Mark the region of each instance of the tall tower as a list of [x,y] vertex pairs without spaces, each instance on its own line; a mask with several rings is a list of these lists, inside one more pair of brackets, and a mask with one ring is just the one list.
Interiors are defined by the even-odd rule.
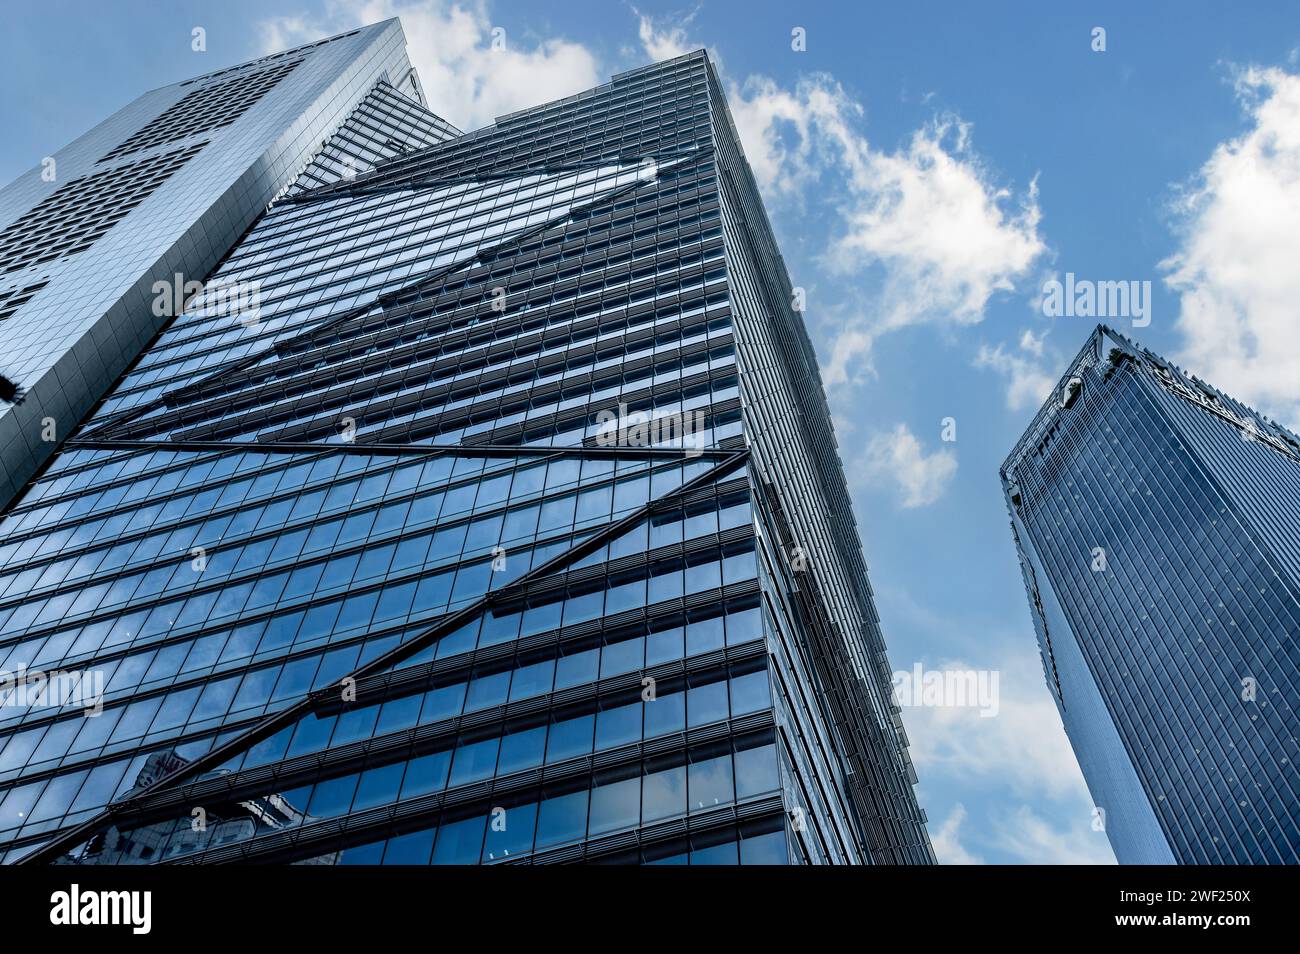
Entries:
[[[812,349],[708,56],[701,52],[616,76],[609,84],[458,136],[382,75],[357,88],[352,113],[221,258],[200,290],[137,358],[0,521],[0,665],[81,674],[63,696],[0,716],[0,838],[8,862],[554,863],[903,863],[932,861],[867,577]],[[379,148],[348,176],[337,167],[358,141]],[[82,714],[101,679],[100,715]]]
[[1002,478],[1047,680],[1112,847],[1121,863],[1295,863],[1300,860],[1300,782],[1296,773],[1300,695],[1300,438],[1104,327],[1097,328],[1002,467]]
[[178,310],[159,298],[158,282],[176,286],[170,298],[188,298],[186,282],[202,282],[274,199],[293,184],[319,181],[300,172],[366,97],[417,107],[419,121],[401,104],[391,141],[376,128],[373,143],[355,144],[351,154],[359,172],[381,158],[448,138],[459,131],[424,109],[399,22],[395,19],[146,93],[0,191],[0,467],[0,506],[10,501]]

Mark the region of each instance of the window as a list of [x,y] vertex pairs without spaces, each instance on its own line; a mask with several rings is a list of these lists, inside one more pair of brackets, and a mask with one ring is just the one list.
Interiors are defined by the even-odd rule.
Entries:
[[107,162],[128,154],[182,139],[232,124],[302,62],[303,56],[232,76],[219,82],[210,82],[191,91],[103,157],[99,162]]
[[207,143],[200,143],[142,159],[67,182],[0,232],[0,273],[10,272],[84,251],[174,174]]

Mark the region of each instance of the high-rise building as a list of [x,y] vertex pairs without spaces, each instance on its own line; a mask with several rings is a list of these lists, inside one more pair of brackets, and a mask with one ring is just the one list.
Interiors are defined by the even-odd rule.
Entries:
[[1300,438],[1105,327],[1098,327],[1002,467],[1002,478],[1048,685],[1094,800],[1095,824],[1103,826],[1120,863],[1295,863],[1300,861],[1300,778],[1297,774],[1300,684]]
[[158,282],[173,287],[169,299],[190,297],[186,284],[205,279],[272,201],[293,185],[309,187],[406,151],[450,138],[459,131],[423,108],[418,79],[408,61],[400,23],[393,20],[146,93],[0,191],[0,505],[9,501],[154,339],[176,307],[159,297]]
[[[353,46],[395,42],[364,77],[344,55],[330,59],[338,127],[321,146],[318,98],[296,91],[318,147],[257,197],[271,206],[230,232],[204,281],[9,507],[0,525],[0,667],[27,673],[0,712],[0,843],[6,862],[625,863],[904,863],[933,861],[815,358],[713,69],[703,51],[617,76],[606,85],[461,135],[422,107],[391,22],[356,33]],[[173,147],[226,168],[223,145],[177,121]],[[119,155],[159,123],[135,106],[101,151]],[[198,89],[266,68],[262,61],[199,81]],[[306,64],[345,37],[280,57]]]

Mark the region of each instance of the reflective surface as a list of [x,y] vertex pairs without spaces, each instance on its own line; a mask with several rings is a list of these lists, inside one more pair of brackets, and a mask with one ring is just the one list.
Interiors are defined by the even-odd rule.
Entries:
[[1076,362],[1073,374],[1083,382],[1078,398],[1065,410],[1044,410],[1003,471],[1050,686],[1120,862],[1293,863],[1300,861],[1300,785],[1295,771],[1300,704],[1300,559],[1300,445],[1295,436],[1116,336],[1099,330]]

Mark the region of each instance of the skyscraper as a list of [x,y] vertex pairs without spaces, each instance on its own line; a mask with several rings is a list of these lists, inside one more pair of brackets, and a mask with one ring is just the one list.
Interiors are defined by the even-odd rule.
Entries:
[[[344,155],[361,170],[380,158],[449,138],[459,131],[426,110],[398,21],[394,20],[148,92],[0,191],[0,376],[19,392],[8,399],[0,386],[0,502],[8,502],[156,336],[176,302],[159,302],[158,281],[175,287],[174,297],[189,297],[186,283],[203,280],[275,198],[295,183],[304,188],[346,171]],[[337,156],[321,153],[322,143],[335,135]],[[368,101],[345,132],[343,121],[361,108],[364,96]],[[316,157],[317,168],[302,171]]]
[[[9,508],[0,527],[0,666],[80,674],[76,688],[103,686],[90,717],[86,690],[0,711],[0,837],[8,861],[79,863],[247,861],[394,864],[594,861],[624,863],[900,863],[932,861],[874,607],[813,352],[712,66],[703,51],[619,75],[606,85],[461,135],[423,108],[403,61],[349,87],[347,117],[207,274],[205,281]],[[123,147],[142,133],[120,123]]]
[[1048,684],[1095,802],[1095,814],[1121,863],[1294,863],[1300,860],[1300,782],[1296,773],[1300,695],[1300,438],[1105,327],[1097,328],[1004,464],[1002,478]]

